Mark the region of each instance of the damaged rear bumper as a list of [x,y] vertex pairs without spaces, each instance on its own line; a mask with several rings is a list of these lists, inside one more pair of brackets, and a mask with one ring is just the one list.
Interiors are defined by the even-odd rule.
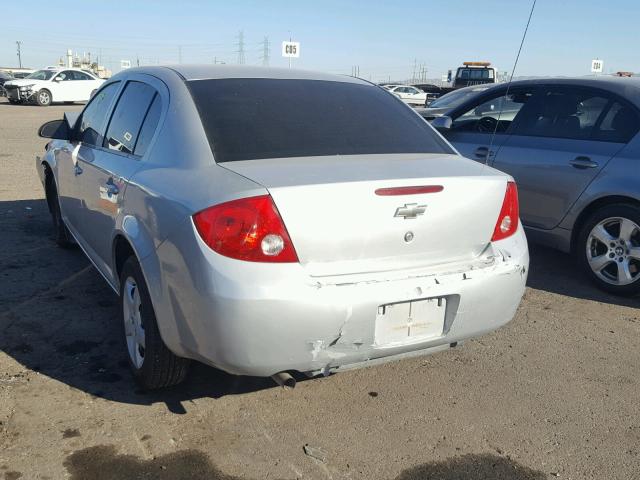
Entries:
[[[355,367],[442,350],[452,344],[495,330],[512,319],[523,295],[530,261],[522,226],[514,236],[490,245],[482,256],[471,262],[426,269],[332,277],[310,277],[299,264],[254,264],[227,259],[204,247],[200,249],[202,271],[189,271],[181,262],[175,246],[165,243],[157,250],[163,263],[172,265],[171,272],[162,276],[165,281],[162,296],[153,299],[163,340],[176,354],[196,359],[235,374],[267,376],[283,371],[297,371],[315,374]],[[443,299],[446,309],[443,314],[442,327],[439,331],[385,342],[377,328],[383,306],[419,302],[426,299]]]

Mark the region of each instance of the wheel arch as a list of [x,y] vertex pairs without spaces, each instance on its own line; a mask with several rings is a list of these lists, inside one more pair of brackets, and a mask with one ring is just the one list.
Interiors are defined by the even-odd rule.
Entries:
[[45,192],[45,197],[49,211],[52,211],[51,201],[52,203],[51,190],[51,186],[55,187],[57,192],[57,183],[55,177],[54,170],[49,161],[43,159],[40,163],[40,174],[42,182]]
[[597,210],[606,206],[617,204],[632,205],[640,208],[640,201],[632,197],[623,195],[611,195],[607,196],[601,197],[592,201],[581,211],[573,225],[571,240],[571,252],[575,253],[579,234],[585,221]]

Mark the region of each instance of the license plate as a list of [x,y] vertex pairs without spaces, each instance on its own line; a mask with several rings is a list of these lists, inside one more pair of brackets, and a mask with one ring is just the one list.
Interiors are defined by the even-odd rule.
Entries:
[[375,345],[388,345],[408,343],[439,337],[443,335],[446,309],[446,298],[433,298],[383,305],[378,307],[375,326]]

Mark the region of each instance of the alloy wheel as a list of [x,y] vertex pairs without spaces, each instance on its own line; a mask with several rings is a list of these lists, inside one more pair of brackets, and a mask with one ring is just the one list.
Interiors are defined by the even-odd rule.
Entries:
[[131,277],[128,277],[125,282],[124,289],[123,314],[125,334],[128,352],[132,363],[137,369],[141,368],[144,362],[146,342],[145,341],[145,331],[141,313],[142,304],[138,287],[135,280]]
[[593,227],[587,238],[586,247],[587,260],[591,269],[596,276],[607,283],[618,286],[627,285],[633,283],[640,278],[640,226],[631,220],[623,217],[610,217],[601,221]]
[[43,91],[38,93],[38,97],[40,104],[45,105],[47,105],[50,101],[50,97],[48,93]]

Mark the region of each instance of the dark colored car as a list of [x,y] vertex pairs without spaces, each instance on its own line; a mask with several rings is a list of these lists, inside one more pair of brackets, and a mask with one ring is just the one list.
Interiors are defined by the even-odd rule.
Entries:
[[6,96],[6,92],[4,88],[4,83],[7,81],[15,79],[12,75],[7,72],[1,71],[0,72],[0,96]]
[[465,90],[458,90],[438,100],[443,103],[449,98],[455,100],[437,109],[419,110],[464,156],[487,164],[513,176],[517,182],[520,195],[520,216],[530,239],[574,254],[587,275],[601,288],[619,294],[640,293],[640,124],[640,79],[609,77],[585,77],[570,79],[535,79],[496,85],[457,101],[454,96]]

